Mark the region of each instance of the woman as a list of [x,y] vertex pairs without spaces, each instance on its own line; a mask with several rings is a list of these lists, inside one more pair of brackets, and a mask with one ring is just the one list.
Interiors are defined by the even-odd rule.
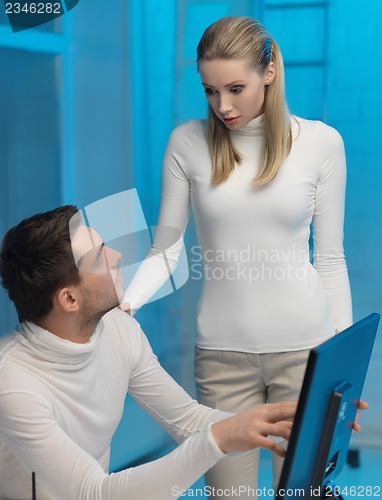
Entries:
[[[298,398],[309,350],[352,324],[351,296],[343,248],[343,227],[346,172],[342,138],[334,129],[320,122],[290,116],[285,102],[283,63],[279,47],[264,26],[253,19],[244,17],[224,17],[206,29],[197,47],[197,65],[209,105],[207,122],[194,120],[176,128],[170,136],[164,159],[159,227],[170,226],[184,233],[191,204],[204,260],[204,285],[198,308],[195,371],[198,400],[204,404],[223,410],[237,412],[266,401],[273,402]],[[162,277],[166,277],[168,264],[175,266],[180,243],[169,247],[164,258],[160,252],[166,246],[157,240],[151,253],[154,258],[144,261],[123,299],[134,309],[156,290],[147,286],[148,275],[156,275],[156,288]],[[228,457],[206,474],[206,483],[217,488],[246,487],[256,489],[258,455],[256,451],[243,455]],[[309,253],[310,226],[313,221],[313,265]],[[277,482],[281,461],[274,457],[274,477]]]

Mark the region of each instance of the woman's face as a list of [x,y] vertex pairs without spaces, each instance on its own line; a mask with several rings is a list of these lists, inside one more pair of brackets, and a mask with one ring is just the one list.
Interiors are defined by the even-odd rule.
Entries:
[[275,76],[274,63],[270,63],[266,71],[262,74],[253,68],[247,58],[242,59],[224,59],[202,60],[199,64],[199,71],[204,89],[209,103],[217,117],[231,130],[239,130],[255,118],[262,114],[265,94],[265,86],[272,82]]

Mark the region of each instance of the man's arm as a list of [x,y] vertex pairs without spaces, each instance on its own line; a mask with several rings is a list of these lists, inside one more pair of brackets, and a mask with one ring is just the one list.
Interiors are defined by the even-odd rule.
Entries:
[[[208,427],[193,435],[171,453],[160,459],[138,467],[132,468],[113,474],[107,474],[96,460],[80,447],[58,426],[53,414],[46,402],[35,394],[25,392],[21,394],[0,394],[0,438],[12,452],[28,473],[35,472],[37,481],[43,490],[57,499],[74,500],[107,500],[125,498],[136,500],[163,500],[176,497],[182,489],[187,489],[203,474],[224,456],[213,438],[214,433],[222,446],[233,451],[240,451],[246,445],[248,449],[263,441],[263,434],[268,428],[269,420],[266,412],[247,413],[232,418],[226,425],[225,431],[229,437],[228,441],[219,439],[219,429],[224,432],[224,428],[216,427],[212,433]],[[278,405],[280,418],[289,418],[293,416],[294,406],[287,403]],[[283,426],[279,428],[270,425],[271,432],[278,433],[283,437],[287,435]],[[254,416],[260,420],[255,426],[253,420]]]

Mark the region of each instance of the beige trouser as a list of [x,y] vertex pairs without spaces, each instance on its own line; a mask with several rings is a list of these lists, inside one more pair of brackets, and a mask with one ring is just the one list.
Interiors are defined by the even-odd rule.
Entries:
[[[196,348],[195,355],[195,376],[198,401],[203,404],[226,411],[238,413],[256,405],[267,402],[275,402],[298,399],[310,350],[265,354],[252,354],[239,352],[212,350]],[[248,453],[226,457],[206,473],[205,480],[210,492],[220,490],[215,496],[211,494],[208,498],[241,499],[249,498],[253,500],[257,498],[256,494],[258,475],[259,449]],[[277,486],[283,463],[283,458],[273,455],[273,488]],[[227,490],[223,496],[221,490]]]

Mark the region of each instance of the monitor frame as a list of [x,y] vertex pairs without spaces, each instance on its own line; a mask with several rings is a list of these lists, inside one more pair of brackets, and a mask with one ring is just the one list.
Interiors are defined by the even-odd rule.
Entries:
[[309,499],[326,498],[330,485],[343,468],[352,432],[352,425],[356,417],[357,405],[360,399],[381,315],[373,313],[317,347],[311,350],[301,391],[298,405],[286,456],[275,498],[302,498]]

